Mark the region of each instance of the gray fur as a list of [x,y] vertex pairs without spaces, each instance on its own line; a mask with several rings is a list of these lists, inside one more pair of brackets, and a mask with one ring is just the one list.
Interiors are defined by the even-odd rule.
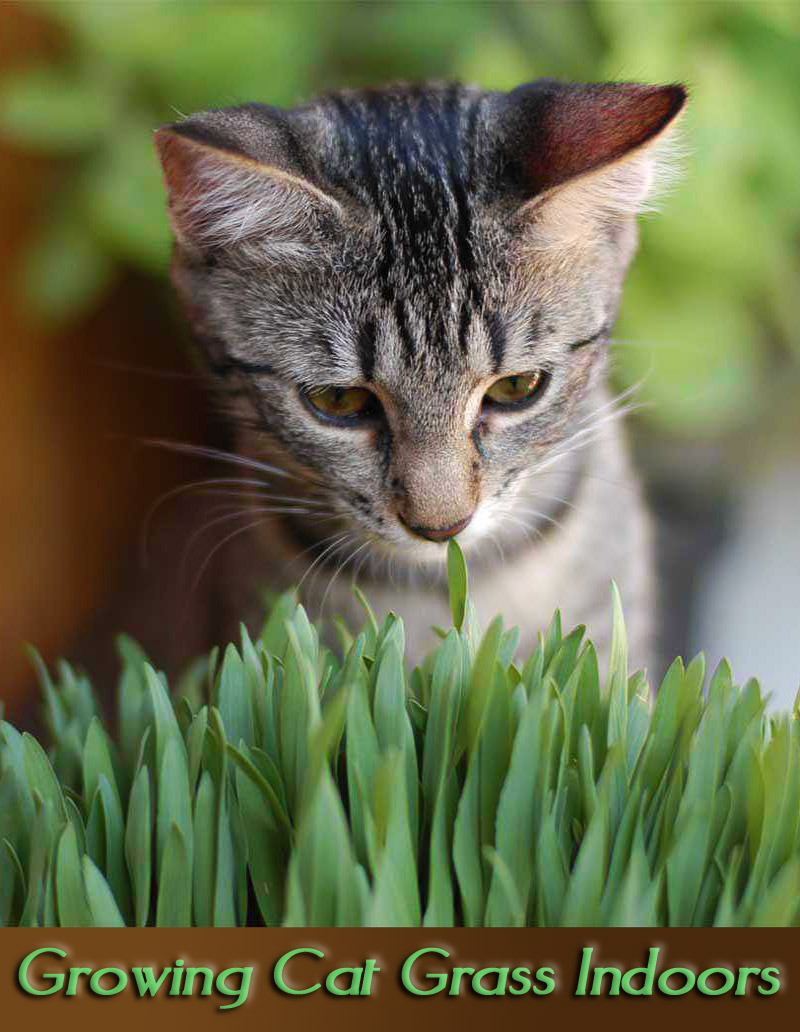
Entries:
[[[647,663],[653,616],[649,522],[606,383],[608,338],[635,243],[634,212],[646,196],[652,151],[637,145],[627,166],[625,154],[556,186],[526,195],[521,118],[515,96],[444,84],[333,94],[289,113],[255,105],[198,115],[159,133],[177,242],[173,278],[219,382],[242,457],[283,470],[286,476],[258,473],[274,495],[292,496],[303,511],[266,519],[252,531],[252,564],[276,587],[301,581],[303,597],[314,615],[343,613],[357,619],[349,584],[354,571],[373,605],[401,613],[414,659],[432,645],[431,624],[447,622],[443,545],[413,535],[408,526],[447,528],[476,512],[459,540],[469,558],[473,598],[484,619],[498,612],[521,627],[526,650],[559,606],[568,625],[584,621],[603,653],[609,645],[610,579],[617,579],[627,613],[634,661]],[[301,398],[303,389],[364,384],[379,397],[386,417],[358,428],[335,426],[318,419]],[[542,369],[549,379],[539,401],[518,413],[484,410],[481,398],[496,377]],[[256,488],[252,500],[255,516],[266,492]],[[572,211],[581,213],[569,232],[563,231]]]

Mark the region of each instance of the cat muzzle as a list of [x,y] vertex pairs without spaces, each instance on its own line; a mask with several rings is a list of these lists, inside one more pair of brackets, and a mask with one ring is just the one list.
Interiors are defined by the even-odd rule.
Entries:
[[466,528],[470,522],[475,512],[469,514],[461,520],[445,528],[434,528],[417,525],[412,525],[406,522],[402,515],[398,515],[400,519],[410,532],[417,536],[433,542],[444,542],[455,536]]

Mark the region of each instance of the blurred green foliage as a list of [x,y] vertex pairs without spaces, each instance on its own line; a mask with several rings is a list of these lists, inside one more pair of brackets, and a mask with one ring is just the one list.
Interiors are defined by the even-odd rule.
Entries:
[[650,418],[676,431],[711,434],[740,426],[764,411],[770,390],[800,358],[800,197],[800,5],[796,3],[717,3],[532,2],[274,3],[245,5],[204,0],[154,3],[60,3],[32,6],[61,26],[65,41],[59,61],[7,74],[0,83],[0,132],[19,146],[56,156],[58,175],[43,208],[41,233],[23,264],[24,288],[35,312],[58,320],[85,309],[107,288],[119,261],[161,274],[167,265],[169,240],[160,175],[150,141],[152,128],[193,110],[252,100],[292,106],[322,89],[400,78],[457,77],[492,88],[507,88],[537,77],[687,81],[693,92],[685,127],[690,152],[686,177],[667,201],[665,215],[644,221],[643,251],[631,274],[617,336],[618,379],[624,384],[642,380]]

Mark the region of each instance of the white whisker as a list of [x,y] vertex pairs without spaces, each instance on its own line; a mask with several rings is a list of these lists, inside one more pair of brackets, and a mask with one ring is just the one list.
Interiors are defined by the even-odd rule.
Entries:
[[310,573],[327,554],[339,543],[345,540],[351,536],[352,532],[348,531],[338,536],[333,535],[329,538],[323,539],[324,540],[311,546],[305,551],[309,551],[315,547],[319,547],[324,541],[328,541],[335,537],[334,541],[320,553],[306,570],[297,586],[298,593],[304,582]]
[[242,455],[207,446],[196,445],[184,442],[177,442],[164,439],[140,439],[140,443],[146,446],[156,447],[182,454],[227,462],[234,465],[290,479],[301,480],[298,476],[271,464]]
[[310,515],[306,510],[295,507],[267,506],[257,507],[248,506],[230,511],[206,522],[192,533],[184,547],[183,558],[181,562],[181,572],[185,569],[186,562],[193,546],[205,533],[214,527],[223,523],[228,522],[232,519],[256,515],[268,516],[275,515]]
[[564,528],[561,522],[548,514],[535,509],[518,509],[514,512],[519,515],[526,515],[533,516],[540,520],[544,520],[550,523],[556,527],[563,530]]
[[294,503],[308,507],[312,506],[319,508],[325,504],[322,500],[310,497],[281,495],[277,495],[265,490],[253,491],[236,491],[232,489],[214,488],[210,489],[198,489],[197,493],[207,497],[237,497],[243,500],[251,499],[255,501],[267,501],[284,502],[289,504]]
[[238,528],[213,547],[202,564],[193,582],[191,590],[193,594],[196,590],[205,571],[216,553],[230,541],[239,535],[253,529],[266,521],[267,517],[262,516],[257,520],[249,524],[244,527]]
[[349,555],[343,562],[338,565],[334,573],[330,579],[327,587],[323,595],[319,610],[319,619],[322,620],[326,601],[336,579],[342,570],[362,551],[369,545],[370,541],[365,541],[352,552]]

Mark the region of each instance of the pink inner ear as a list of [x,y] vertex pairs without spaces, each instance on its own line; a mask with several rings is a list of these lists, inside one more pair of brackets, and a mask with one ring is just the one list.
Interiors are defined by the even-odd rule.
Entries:
[[167,130],[158,130],[155,135],[155,141],[163,169],[173,227],[178,237],[194,237],[202,233],[202,202],[203,188],[197,174],[197,165],[202,156],[202,149],[191,142]]
[[678,113],[684,105],[686,93],[682,86],[657,87],[610,83],[574,89],[548,98],[538,126],[539,138],[527,164],[527,170],[536,194],[618,159],[658,135]]
[[166,129],[157,131],[155,135],[156,145],[163,168],[164,178],[168,193],[171,219],[177,235],[196,242],[213,243],[215,237],[223,236],[222,225],[231,213],[239,209],[244,212],[248,199],[246,184],[249,171],[235,152],[207,145]]
[[202,157],[202,150],[196,145],[167,130],[158,130],[155,134],[155,141],[164,172],[164,178],[171,202],[177,201],[182,208],[191,208],[199,193],[196,171],[197,163]]

